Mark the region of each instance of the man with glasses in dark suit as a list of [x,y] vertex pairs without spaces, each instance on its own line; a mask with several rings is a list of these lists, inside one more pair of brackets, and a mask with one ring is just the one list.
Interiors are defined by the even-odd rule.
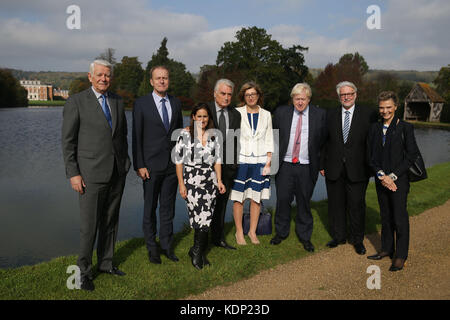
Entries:
[[375,122],[378,116],[376,110],[356,105],[357,89],[353,83],[346,81],[339,83],[336,88],[341,106],[328,112],[327,117],[327,128],[328,132],[321,163],[322,167],[321,174],[325,176],[328,198],[329,229],[332,239],[326,246],[333,248],[347,241],[346,229],[347,223],[347,213],[349,219],[350,231],[348,239],[353,246],[357,254],[364,255],[366,251],[363,243],[365,226],[365,213],[366,207],[365,196],[370,174],[367,158],[366,140],[371,123]]

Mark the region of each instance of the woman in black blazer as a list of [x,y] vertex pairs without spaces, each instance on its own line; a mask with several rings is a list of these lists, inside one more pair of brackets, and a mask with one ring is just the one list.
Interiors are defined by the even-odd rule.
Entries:
[[381,252],[368,257],[368,259],[379,260],[387,256],[394,258],[389,271],[395,271],[402,270],[408,255],[409,239],[409,219],[407,211],[407,197],[409,190],[408,170],[419,153],[414,134],[413,125],[399,119],[394,115],[398,105],[398,97],[393,91],[385,91],[380,93],[378,97],[379,111],[381,118],[381,122],[375,123],[371,126],[368,137],[369,164],[376,175],[376,188],[380,210],[382,226],[381,233],[381,239],[382,245]]

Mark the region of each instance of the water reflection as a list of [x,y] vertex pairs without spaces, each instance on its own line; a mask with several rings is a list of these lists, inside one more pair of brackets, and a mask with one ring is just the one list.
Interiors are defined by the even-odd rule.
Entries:
[[[62,108],[49,108],[47,109],[0,109],[0,219],[0,267],[4,268],[36,263],[63,255],[76,254],[78,250],[79,226],[78,195],[71,189],[65,174],[61,148],[60,135],[62,116]],[[123,240],[135,237],[143,237],[141,226],[142,222],[143,198],[142,183],[133,170],[128,174],[121,209],[118,240]],[[416,129],[416,136],[427,167],[442,162],[450,161],[450,131],[427,129]],[[188,220],[184,201],[178,196],[176,202],[176,213],[174,223],[175,232],[179,231]],[[312,200],[320,200],[326,198],[324,179],[320,175]],[[275,205],[275,187],[272,183],[272,198],[264,203],[268,208]],[[231,204],[229,204],[226,217],[227,221],[232,220]],[[128,128],[131,133],[131,113],[127,112]],[[131,135],[129,135],[129,153],[131,156]],[[185,126],[189,122],[186,117]]]

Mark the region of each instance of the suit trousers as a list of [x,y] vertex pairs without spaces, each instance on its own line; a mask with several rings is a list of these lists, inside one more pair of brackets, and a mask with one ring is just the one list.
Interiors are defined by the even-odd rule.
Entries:
[[409,192],[409,183],[407,175],[403,175],[396,180],[397,191],[393,192],[382,186],[380,181],[376,178],[376,188],[380,210],[381,221],[382,225],[381,233],[382,251],[390,253],[395,253],[396,258],[407,259],[409,246],[409,217],[407,211],[407,196]]
[[80,212],[80,252],[77,263],[81,272],[81,276],[93,277],[92,266],[92,260],[94,244],[98,233],[97,247],[98,269],[105,270],[110,270],[113,266],[112,259],[113,261],[114,248],[117,236],[119,215],[121,201],[126,179],[126,175],[119,176],[116,165],[115,164],[111,180],[107,183],[90,183],[86,182],[84,193],[79,195]]
[[368,180],[355,182],[350,181],[347,175],[347,171],[344,164],[341,174],[337,180],[332,180],[326,179],[326,183],[328,199],[329,230],[332,238],[338,241],[342,241],[347,240],[346,234],[347,222],[347,212],[349,219],[350,231],[348,239],[351,244],[355,244],[362,243],[364,238],[365,224],[365,215],[366,207],[365,198],[368,182]]
[[312,179],[310,172],[310,166],[306,164],[294,164],[287,162],[282,162],[275,179],[276,185],[276,191],[277,197],[275,219],[275,230],[277,235],[284,239],[288,237],[290,231],[291,209],[291,204],[295,196],[297,208],[295,223],[295,227],[296,233],[300,241],[310,241],[313,229],[313,219],[311,211],[310,202],[315,186],[315,180]]
[[170,166],[166,171],[160,172],[150,171],[150,178],[143,182],[144,198],[143,230],[147,248],[151,255],[159,254],[159,249],[156,241],[157,225],[156,211],[159,202],[159,218],[160,222],[159,237],[161,249],[166,250],[170,250],[173,242],[173,221],[175,213],[175,202],[178,182],[174,166]]
[[222,165],[222,181],[226,189],[226,192],[222,194],[218,193],[217,194],[215,207],[211,225],[211,238],[213,243],[217,243],[225,239],[224,230],[224,221],[229,197],[234,181],[237,172],[237,168],[232,165]]

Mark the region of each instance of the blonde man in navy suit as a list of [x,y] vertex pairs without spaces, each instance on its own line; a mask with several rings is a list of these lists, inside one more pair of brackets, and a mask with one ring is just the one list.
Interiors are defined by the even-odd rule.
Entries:
[[[164,66],[155,66],[150,71],[151,78],[150,82],[153,88],[153,92],[136,100],[133,112],[133,164],[138,176],[142,179],[144,191],[144,205],[143,226],[144,236],[149,255],[149,262],[161,265],[160,250],[172,261],[177,262],[177,258],[173,251],[173,221],[175,213],[175,202],[178,183],[174,164],[171,159],[171,151],[177,141],[171,141],[171,136],[174,130],[182,128],[183,122],[180,102],[177,98],[167,94],[169,87],[169,70]],[[156,240],[157,229],[156,220],[156,209],[159,203],[160,224],[159,233],[160,246]]]
[[91,291],[95,288],[93,282],[92,253],[97,233],[98,237],[97,246],[98,268],[100,272],[121,276],[126,274],[113,265],[114,245],[117,237],[119,212],[121,200],[125,184],[126,176],[130,166],[130,160],[128,154],[127,131],[127,123],[124,111],[123,100],[118,96],[108,91],[112,77],[112,67],[109,62],[102,60],[95,60],[90,66],[88,77],[93,87],[71,96],[64,105],[62,132],[62,148],[66,170],[66,175],[70,180],[72,188],[79,193],[81,233],[80,252],[77,263],[81,272],[81,289]]
[[305,250],[313,253],[314,247],[310,240],[313,229],[313,218],[311,213],[310,202],[318,176],[320,164],[320,151],[326,135],[326,111],[310,104],[312,93],[309,84],[299,83],[294,86],[291,92],[292,105],[278,107],[275,111],[273,122],[274,128],[279,130],[279,157],[280,167],[276,177],[277,200],[275,218],[275,228],[276,234],[270,243],[274,245],[278,245],[289,236],[291,215],[291,204],[295,196],[297,207],[297,212],[295,220],[295,228],[297,235]]

